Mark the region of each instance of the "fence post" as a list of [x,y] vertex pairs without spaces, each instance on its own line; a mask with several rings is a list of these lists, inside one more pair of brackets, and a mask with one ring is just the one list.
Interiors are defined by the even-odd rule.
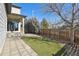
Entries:
[[59,39],[59,29],[58,31],[58,41]]
[[50,37],[50,28],[48,34],[49,32],[49,39]]

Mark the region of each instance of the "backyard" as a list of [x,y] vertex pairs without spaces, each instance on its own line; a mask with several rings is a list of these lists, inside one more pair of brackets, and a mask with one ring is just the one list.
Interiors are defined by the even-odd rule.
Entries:
[[59,50],[64,46],[59,43],[53,40],[49,40],[48,38],[42,37],[22,37],[23,41],[27,44],[40,56],[51,56],[59,51]]

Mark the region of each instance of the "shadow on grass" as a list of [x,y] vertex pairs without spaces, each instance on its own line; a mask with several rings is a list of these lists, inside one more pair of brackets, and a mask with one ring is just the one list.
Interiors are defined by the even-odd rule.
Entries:
[[52,54],[52,56],[62,56],[62,55],[65,50],[65,46],[59,50],[56,54]]
[[[72,44],[70,43],[68,43],[60,49],[56,54],[51,54],[54,56],[69,56],[69,51],[72,47]],[[70,54],[72,52],[71,50]],[[74,46],[73,45],[73,47],[74,47]]]

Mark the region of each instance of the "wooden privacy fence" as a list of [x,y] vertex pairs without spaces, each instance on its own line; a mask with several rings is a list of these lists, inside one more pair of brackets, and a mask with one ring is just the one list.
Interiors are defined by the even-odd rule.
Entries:
[[75,44],[79,44],[79,31],[75,31],[75,40],[73,40],[77,43]]
[[[56,39],[60,41],[70,41],[70,39],[69,30],[64,30],[52,29],[41,29],[39,33],[40,35],[48,37],[52,39]],[[75,31],[75,42],[79,43],[77,42],[79,42],[79,35],[78,37],[79,33],[78,31]]]

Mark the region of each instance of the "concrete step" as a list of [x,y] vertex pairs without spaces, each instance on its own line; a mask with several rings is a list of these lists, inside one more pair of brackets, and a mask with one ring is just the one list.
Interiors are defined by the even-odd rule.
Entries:
[[18,32],[10,32],[12,33],[7,33],[7,37],[19,36],[22,36],[22,33]]

